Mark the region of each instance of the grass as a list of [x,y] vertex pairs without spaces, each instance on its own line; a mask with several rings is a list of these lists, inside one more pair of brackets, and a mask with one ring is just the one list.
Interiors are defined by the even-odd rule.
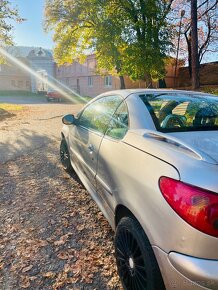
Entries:
[[25,91],[18,91],[20,90],[10,91],[0,90],[0,97],[3,96],[3,97],[12,96],[21,96],[25,97],[40,96],[36,94],[31,92]]
[[[24,91],[20,91],[18,90],[14,91],[10,91],[0,90],[0,98],[3,97],[14,97],[18,96],[27,97],[33,97],[42,98],[46,96],[43,96],[43,95],[30,92]],[[84,96],[83,99],[83,100],[77,96],[69,94],[72,98],[73,101],[77,103],[85,103],[91,100],[92,98],[88,96]]]
[[9,111],[14,111],[12,112],[16,111],[19,111],[23,109],[23,106],[15,104],[11,104],[4,103],[0,104],[0,110]]

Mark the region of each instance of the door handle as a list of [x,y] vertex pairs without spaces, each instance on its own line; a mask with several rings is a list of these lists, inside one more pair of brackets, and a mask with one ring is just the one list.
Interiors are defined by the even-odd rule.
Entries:
[[88,147],[90,153],[91,155],[94,151],[94,147],[91,143]]

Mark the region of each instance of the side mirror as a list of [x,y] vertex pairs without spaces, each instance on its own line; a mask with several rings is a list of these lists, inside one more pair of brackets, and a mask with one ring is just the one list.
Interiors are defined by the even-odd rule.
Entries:
[[76,123],[76,117],[75,119],[74,115],[70,114],[66,115],[62,118],[62,120],[63,124],[68,125],[75,125]]

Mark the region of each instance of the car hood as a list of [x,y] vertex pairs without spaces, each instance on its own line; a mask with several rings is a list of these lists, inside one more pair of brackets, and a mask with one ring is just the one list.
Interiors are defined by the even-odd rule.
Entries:
[[172,164],[178,163],[185,158],[191,160],[203,161],[214,165],[218,165],[218,135],[217,131],[193,132],[162,133],[157,131],[151,130],[139,129],[137,130],[130,130],[125,139],[124,138],[124,142],[129,144],[137,148],[155,156]]

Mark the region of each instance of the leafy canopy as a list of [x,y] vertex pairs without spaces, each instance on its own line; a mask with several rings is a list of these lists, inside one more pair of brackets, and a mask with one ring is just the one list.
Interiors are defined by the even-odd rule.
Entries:
[[13,44],[11,32],[13,28],[12,24],[9,23],[9,21],[14,20],[18,21],[22,21],[18,14],[18,10],[15,8],[11,6],[11,2],[7,0],[0,0],[0,46],[11,45]]
[[[7,0],[0,0],[0,47],[3,47],[13,45],[13,38],[11,34],[13,28],[13,24],[12,26],[11,22],[13,20],[20,22],[24,20],[19,17],[18,11],[17,9],[11,6],[11,2]],[[0,53],[0,64],[6,62],[6,60]]]
[[169,40],[170,38],[170,31],[166,19],[173,1],[159,0],[53,0],[47,0],[45,11],[45,26],[46,30],[54,30],[54,40],[56,44],[54,55],[57,62],[61,64],[77,59],[82,61],[88,53],[95,52],[97,57],[99,69],[114,72],[114,68],[119,75],[128,75],[133,79],[144,79],[147,74],[154,79],[158,79],[164,76],[164,58],[169,51],[172,45]]

